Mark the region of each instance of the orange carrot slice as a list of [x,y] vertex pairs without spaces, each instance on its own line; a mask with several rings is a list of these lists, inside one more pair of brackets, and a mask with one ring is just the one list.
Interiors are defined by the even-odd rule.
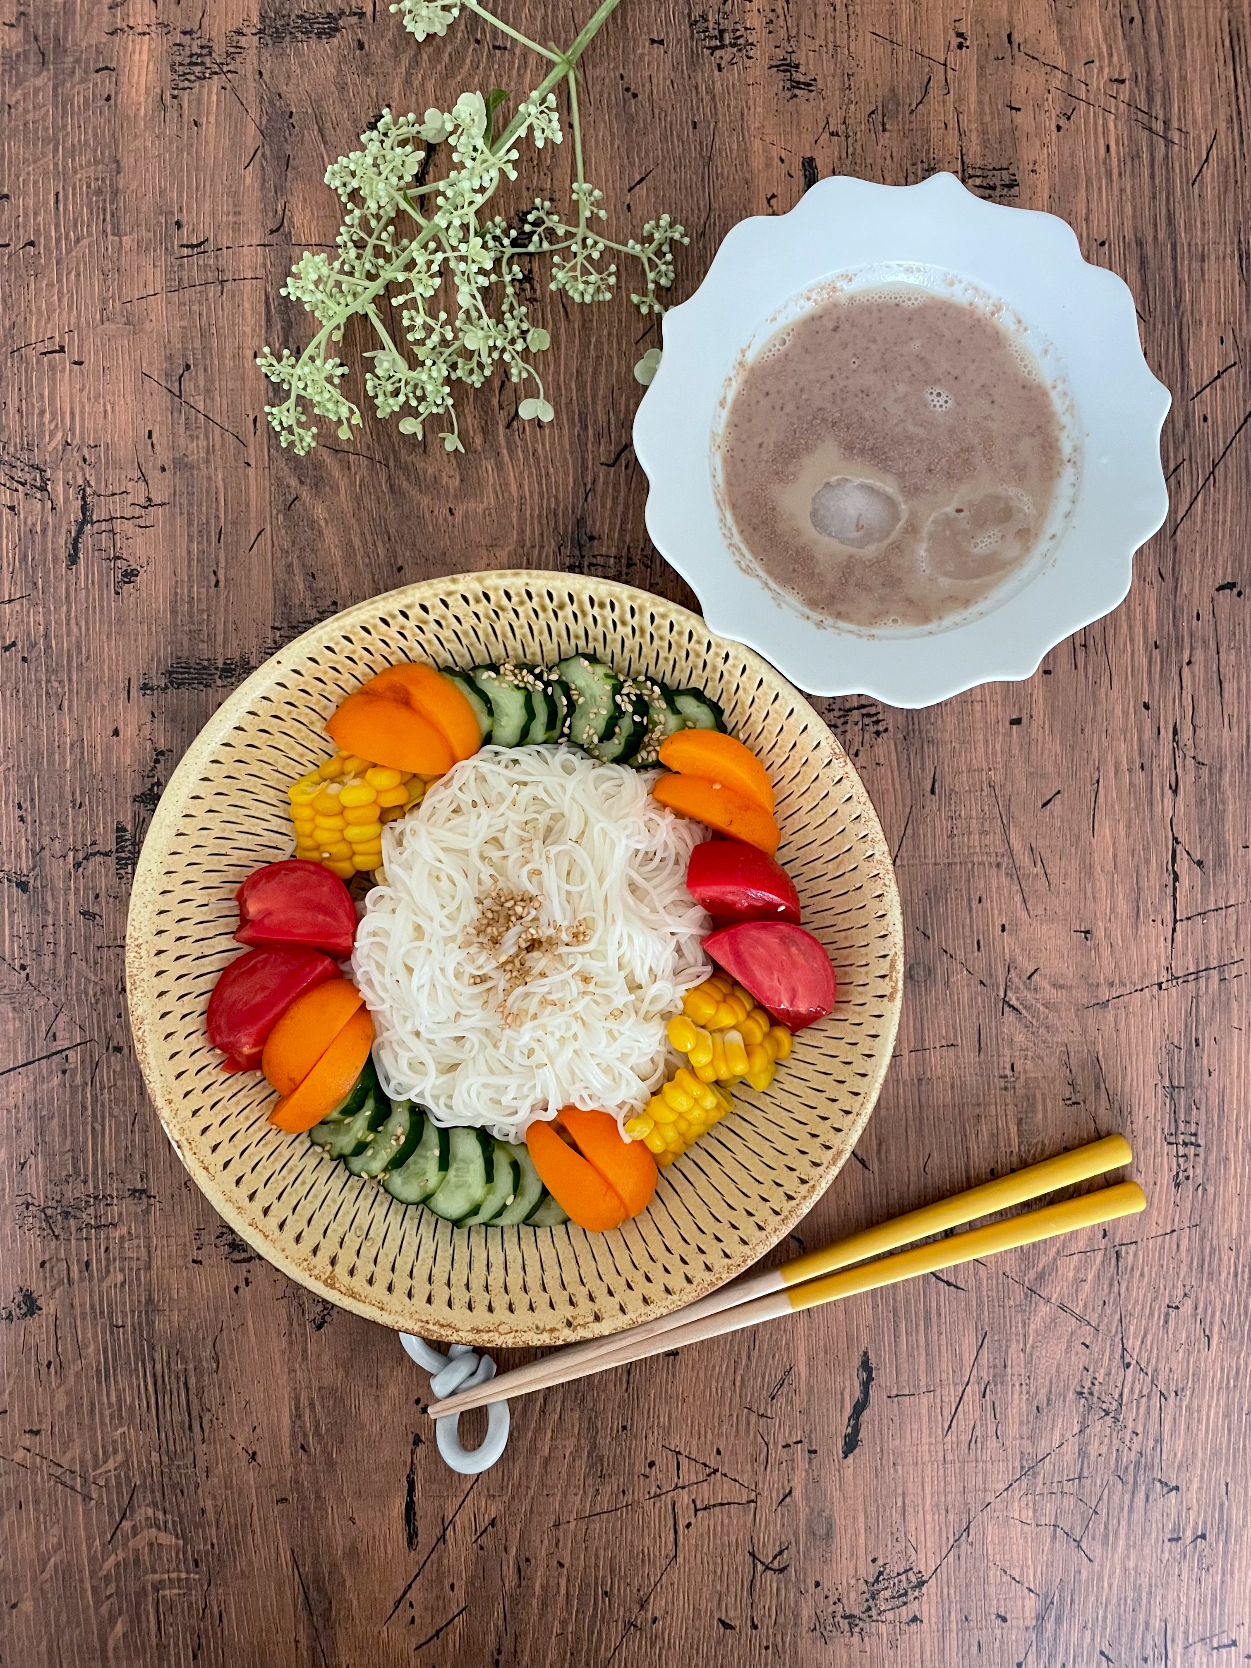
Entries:
[[774,809],[774,793],[767,774],[757,757],[742,743],[732,736],[714,731],[690,729],[678,732],[666,738],[659,751],[660,762],[676,773],[703,778],[726,788],[757,805],[771,816]]
[[443,775],[454,763],[451,746],[431,721],[403,702],[376,694],[359,691],[342,702],[326,725],[327,731],[341,750],[382,766],[429,776]]
[[663,804],[729,837],[755,846],[772,856],[776,851],[780,836],[775,819],[758,805],[709,780],[693,776],[671,774],[660,777],[652,788],[653,797]]
[[282,1096],[290,1095],[309,1073],[356,1010],[363,1005],[363,996],[347,979],[339,978],[315,987],[291,1004],[269,1033],[262,1052],[261,1069],[272,1087]]
[[401,663],[386,669],[363,686],[363,691],[405,701],[437,728],[447,741],[457,762],[473,756],[481,747],[481,734],[476,717],[467,699],[454,683],[432,666],[415,663]]
[[577,1225],[591,1232],[601,1232],[617,1227],[627,1216],[626,1205],[599,1172],[559,1136],[548,1122],[535,1122],[528,1131],[526,1138],[529,1153],[541,1180],[555,1199]]
[[628,1217],[636,1215],[647,1207],[654,1193],[658,1178],[657,1161],[642,1142],[627,1141],[621,1136],[615,1119],[603,1111],[582,1109],[570,1106],[560,1112],[558,1122],[572,1138],[579,1152],[605,1180],[625,1205]]
[[374,1035],[373,1020],[364,1008],[359,1008],[350,1018],[298,1086],[278,1102],[268,1120],[283,1131],[299,1133],[310,1129],[347,1096],[368,1058]]

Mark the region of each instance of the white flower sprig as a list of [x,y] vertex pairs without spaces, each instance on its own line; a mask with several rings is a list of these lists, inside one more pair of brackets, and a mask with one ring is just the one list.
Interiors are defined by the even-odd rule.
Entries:
[[[331,423],[343,440],[363,421],[360,409],[342,390],[350,368],[334,352],[351,317],[367,320],[379,344],[366,354],[365,390],[380,419],[400,413],[399,431],[420,437],[427,418],[437,418],[446,450],[462,451],[453,393],[456,383],[479,388],[499,367],[516,386],[530,381],[534,389],[516,407],[520,419],[550,422],[555,415],[531,356],[548,350],[550,334],[531,320],[523,291],[530,278],[523,259],[552,257],[550,288],[579,303],[610,300],[617,288],[617,256],[632,257],[641,267],[641,286],[630,298],[644,319],[664,311],[659,294],[674,282],[674,246],[689,242],[683,227],[664,215],[645,224],[641,238],[618,244],[603,236],[601,194],[584,178],[576,64],[619,0],[604,0],[565,52],[533,43],[473,0],[398,0],[390,8],[418,40],[444,35],[463,9],[474,13],[547,60],[552,67],[495,137],[494,116],[507,94],[463,92],[448,112],[435,108],[397,118],[387,109],[356,150],[331,165],[325,177],[345,206],[333,256],[308,252],[295,264],[282,291],[313,315],[319,328],[301,354],[264,348],[256,363],[287,397],[264,409],[282,444],[303,455],[316,444],[318,419]],[[536,149],[565,140],[554,89],[565,84],[575,161],[570,222],[548,199],[539,198],[512,223],[483,212],[503,179],[517,179],[518,143],[527,137]],[[453,165],[442,179],[424,179],[435,148],[448,146]]]

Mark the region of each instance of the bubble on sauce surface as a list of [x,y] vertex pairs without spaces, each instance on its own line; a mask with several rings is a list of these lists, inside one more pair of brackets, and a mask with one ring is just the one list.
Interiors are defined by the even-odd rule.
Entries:
[[817,533],[851,549],[866,550],[882,544],[890,538],[899,526],[903,513],[901,504],[888,489],[873,481],[843,476],[824,482],[811,497],[809,508],[809,520]]
[[925,393],[925,399],[928,406],[935,412],[950,410],[955,402],[949,392],[939,387],[929,387]]
[[969,581],[984,578],[1001,570],[1005,564],[1022,556],[1034,537],[1031,500],[1023,493],[1003,490],[988,492],[968,505],[952,505],[934,512],[925,528],[922,545],[926,566],[937,576],[957,581]]

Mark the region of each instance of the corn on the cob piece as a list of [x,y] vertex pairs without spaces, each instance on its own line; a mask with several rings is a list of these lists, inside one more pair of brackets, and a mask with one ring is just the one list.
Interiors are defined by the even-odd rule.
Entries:
[[381,825],[401,816],[424,796],[426,784],[422,777],[376,765],[355,755],[339,753],[296,781],[288,790],[298,858],[318,862],[347,881],[354,873],[372,871],[381,867]]
[[667,1027],[670,1044],[680,1053],[685,1054],[692,1074],[704,1083],[732,1083],[745,1079],[754,1090],[762,1091],[771,1084],[777,1060],[786,1058],[791,1050],[791,1035],[786,1028],[775,1023],[763,1009],[754,1007],[738,1026],[715,1032],[695,1024],[687,1014],[676,1015]]
[[631,1139],[643,1141],[662,1166],[668,1165],[708,1128],[725,1116],[732,1104],[728,1093],[716,1085],[702,1083],[685,1067],[680,1067],[658,1093],[651,1098],[643,1112],[625,1122],[625,1133]]

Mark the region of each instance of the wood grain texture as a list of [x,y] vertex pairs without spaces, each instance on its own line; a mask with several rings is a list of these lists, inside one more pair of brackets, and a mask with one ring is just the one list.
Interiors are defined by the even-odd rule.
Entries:
[[[864,778],[899,858],[909,976],[897,1058],[863,1145],[801,1232],[811,1245],[1112,1128],[1132,1138],[1150,1210],[1121,1236],[1040,1248],[551,1393],[517,1409],[509,1454],[472,1484],[441,1467],[419,1406],[425,1386],[387,1332],[309,1299],[225,1230],[177,1164],[143,1095],[129,1044],[122,987],[123,915],[137,848],[170,769],[222,696],[303,624],[409,578],[526,563],[610,576],[690,601],[646,540],[630,434],[636,323],[618,304],[561,320],[551,365],[557,424],[523,427],[485,390],[465,425],[469,457],[450,461],[370,422],[350,451],[295,460],[268,443],[252,351],[302,330],[278,289],[293,252],[331,238],[338,220],[320,175],[385,102],[418,109],[462,85],[521,83],[518,56],[479,44],[468,24],[418,49],[381,7],[329,0],[35,0],[1,18],[0,724],[4,734],[0,1259],[0,1655],[7,1668],[398,1664],[514,1668],[693,1663],[1143,1665],[1230,1663],[1251,1655],[1247,1254],[1248,646],[1251,403],[1246,240],[1248,20],[1234,0],[1071,5],[993,0],[956,16],[927,0],[775,5],[627,1],[588,59],[588,167],[618,215],[674,211],[693,229],[677,288],[687,293],[736,219],[791,208],[808,180],[839,170],[906,184],[946,166],[982,195],[1060,213],[1136,294],[1148,360],[1177,396],[1163,439],[1174,508],[1119,611],[1057,648],[1033,679],[906,715],[856,699],[821,704]],[[510,15],[542,36],[566,33],[573,8],[522,0]]]

